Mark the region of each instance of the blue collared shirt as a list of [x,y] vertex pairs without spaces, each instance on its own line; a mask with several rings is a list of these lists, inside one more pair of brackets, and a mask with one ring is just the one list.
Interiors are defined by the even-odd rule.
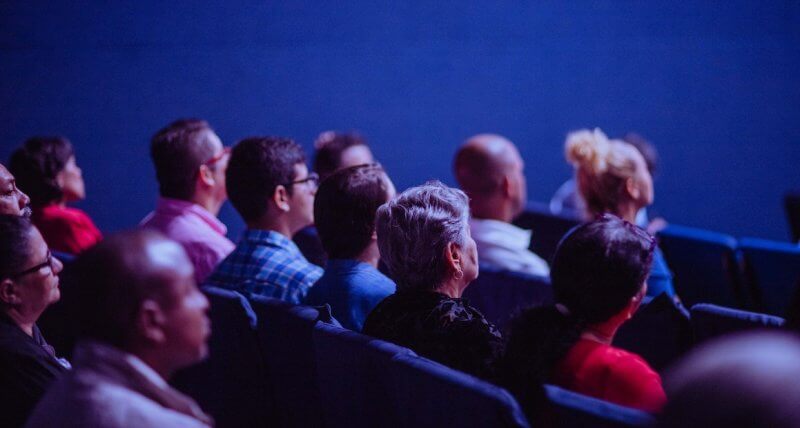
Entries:
[[330,304],[333,316],[346,328],[360,332],[368,314],[379,302],[395,292],[395,283],[371,265],[356,260],[344,259],[334,259],[327,262],[325,272],[321,278],[310,291],[305,301],[307,305],[322,305],[326,303]]
[[301,303],[311,287],[322,275],[322,269],[308,262],[293,242],[278,232],[263,230],[248,229],[243,234],[235,249],[218,266],[204,284],[237,291],[247,295],[258,295],[276,298],[295,304]]

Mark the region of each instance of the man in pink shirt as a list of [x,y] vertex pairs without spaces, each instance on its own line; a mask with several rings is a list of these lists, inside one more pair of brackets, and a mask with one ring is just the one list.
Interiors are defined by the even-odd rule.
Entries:
[[226,226],[215,217],[227,198],[225,183],[225,174],[229,157],[229,149],[223,147],[221,141],[206,121],[195,119],[182,119],[174,122],[156,133],[151,142],[151,157],[155,166],[160,196],[156,208],[141,221],[140,226],[158,230],[184,247],[194,267],[196,281],[200,284],[218,263],[236,247],[226,236]]

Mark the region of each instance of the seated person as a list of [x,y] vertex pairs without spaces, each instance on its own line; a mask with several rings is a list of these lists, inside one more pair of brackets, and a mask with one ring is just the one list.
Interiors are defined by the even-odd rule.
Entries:
[[[327,131],[320,134],[315,142],[315,152],[313,168],[322,181],[336,171],[340,169],[358,165],[370,164],[374,162],[373,156],[365,140],[359,135],[355,133],[339,133],[332,131]],[[316,265],[325,266],[327,256],[318,235],[316,228],[312,225],[304,228],[295,234],[293,240],[307,259]]]
[[764,331],[755,331],[726,336],[707,343],[692,351],[682,360],[671,368],[665,376],[665,385],[670,398],[660,418],[659,427],[703,428],[718,427],[756,428],[760,427],[781,428],[795,428],[800,426],[800,384],[796,381],[800,376],[800,341],[796,335]]
[[0,214],[20,216],[27,217],[31,217],[32,213],[30,206],[30,198],[17,187],[15,177],[0,163]]
[[174,122],[157,132],[151,142],[151,157],[155,166],[160,195],[156,208],[141,221],[140,226],[157,230],[183,246],[194,266],[196,279],[199,284],[210,274],[219,262],[233,250],[234,244],[226,237],[227,227],[216,217],[226,198],[225,176],[229,153],[207,122],[196,119],[182,119]]
[[335,318],[345,327],[360,332],[367,314],[382,300],[395,292],[395,284],[377,269],[380,254],[378,250],[375,223],[376,210],[396,194],[393,184],[379,164],[370,164],[341,169],[323,181],[316,195],[314,205],[314,216],[323,247],[329,256],[324,274],[311,289],[304,304],[313,305],[330,304]]
[[85,188],[81,169],[77,166],[74,149],[70,142],[64,137],[35,137],[28,140],[12,154],[9,167],[18,180],[19,185],[29,193],[33,207],[32,220],[41,232],[50,248],[56,251],[71,254],[77,254],[94,245],[102,239],[102,234],[85,212],[76,208],[67,207],[68,203],[79,201],[85,198]]
[[292,140],[278,137],[252,137],[239,142],[232,151],[226,177],[228,194],[232,204],[242,217],[247,227],[233,252],[223,260],[206,282],[207,285],[234,290],[247,295],[259,295],[276,298],[295,304],[301,303],[314,283],[321,277],[323,272],[321,268],[308,262],[291,239],[296,232],[313,223],[313,204],[318,182],[316,174],[308,172],[302,148]]
[[503,382],[528,409],[542,384],[549,383],[587,395],[619,404],[649,411],[658,411],[666,400],[659,375],[640,357],[611,345],[618,328],[634,314],[645,295],[655,240],[643,230],[615,216],[607,214],[594,221],[578,226],[563,238],[555,254],[551,270],[551,278],[556,305],[527,309],[512,321],[509,339],[501,369]]
[[527,200],[526,179],[523,172],[524,164],[517,149],[512,142],[499,135],[482,134],[471,137],[457,152],[454,163],[455,175],[461,187],[469,197],[472,216],[470,223],[471,234],[477,245],[479,259],[485,266],[501,270],[507,270],[542,276],[548,275],[549,269],[545,261],[529,250],[531,238],[531,231],[516,227],[511,222],[524,208]]
[[42,236],[29,219],[20,216],[0,215],[0,427],[21,427],[52,381],[68,369],[69,364],[57,358],[53,348],[46,343],[36,323],[43,311],[51,304],[59,300],[60,296],[58,275],[63,266],[60,261],[52,257]]
[[114,235],[79,256],[71,267],[77,287],[73,287],[65,302],[68,312],[74,320],[79,340],[74,356],[74,368],[54,383],[36,407],[26,426],[31,428],[84,427],[204,427],[212,425],[211,419],[203,413],[194,401],[168,385],[167,381],[175,371],[199,361],[207,354],[207,339],[210,333],[210,323],[207,317],[208,301],[195,284],[192,264],[181,246],[155,231],[139,230]]
[[468,198],[463,192],[445,186],[438,182],[431,182],[407,190],[378,209],[376,221],[377,238],[381,257],[397,284],[397,291],[377,305],[368,316],[363,329],[365,334],[409,348],[420,355],[481,378],[490,379],[494,378],[494,364],[502,349],[502,338],[498,330],[478,311],[461,298],[463,292],[478,275],[478,258],[475,242],[470,236]]
[[[636,148],[626,142],[617,140],[609,140],[601,130],[583,130],[571,133],[566,140],[566,157],[576,169],[576,178],[579,192],[586,203],[588,214],[593,217],[605,213],[611,213],[635,224],[637,213],[643,208],[652,204],[654,195],[652,179],[643,156]],[[651,273],[648,279],[648,296],[655,297],[664,292],[677,300],[672,281],[672,275],[660,250],[656,246]]]

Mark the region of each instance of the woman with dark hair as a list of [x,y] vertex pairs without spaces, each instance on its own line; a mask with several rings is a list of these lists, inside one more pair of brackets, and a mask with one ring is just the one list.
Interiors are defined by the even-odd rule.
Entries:
[[22,426],[35,405],[40,399],[51,382],[68,367],[68,363],[57,358],[52,347],[46,343],[36,324],[43,311],[60,298],[59,281],[58,275],[63,267],[60,261],[51,255],[40,233],[27,218],[9,215],[0,215],[0,427]]
[[81,169],[77,166],[73,146],[65,137],[55,137],[35,137],[28,140],[12,154],[9,166],[19,185],[29,194],[33,208],[32,220],[39,229],[50,247],[56,251],[72,254],[77,254],[99,242],[102,238],[101,233],[86,213],[78,209],[66,207],[68,203],[85,199],[85,188]]
[[611,346],[617,329],[635,313],[645,295],[655,244],[654,239],[642,229],[613,215],[604,214],[595,221],[576,227],[560,243],[551,266],[551,278],[555,301],[555,305],[528,309],[513,320],[502,366],[503,381],[528,409],[536,407],[542,384],[549,383],[584,394],[619,404],[650,411],[658,411],[666,401],[660,378],[641,357]]

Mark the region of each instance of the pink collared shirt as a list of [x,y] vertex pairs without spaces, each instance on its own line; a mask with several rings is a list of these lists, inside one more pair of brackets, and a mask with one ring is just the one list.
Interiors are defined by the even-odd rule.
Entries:
[[213,271],[217,264],[236,247],[225,235],[227,231],[227,227],[213,215],[201,206],[188,201],[160,197],[155,210],[146,216],[140,223],[140,227],[152,228],[161,232],[182,245],[186,251],[195,268],[195,277],[199,285]]

